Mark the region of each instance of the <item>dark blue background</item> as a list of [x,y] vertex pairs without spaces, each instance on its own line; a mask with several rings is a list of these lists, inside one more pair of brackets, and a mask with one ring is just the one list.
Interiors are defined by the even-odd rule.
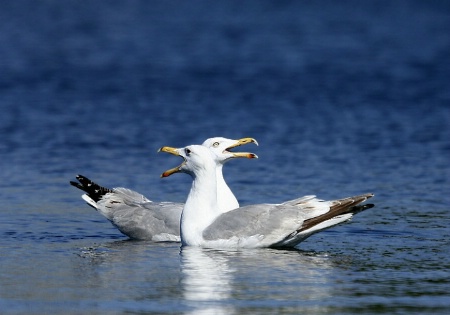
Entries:
[[[261,157],[255,161],[234,161],[225,167],[225,176],[241,203],[278,202],[311,193],[327,199],[374,191],[376,208],[356,217],[351,224],[323,233],[322,242],[305,241],[305,249],[324,249],[350,255],[347,247],[332,242],[344,233],[352,248],[359,248],[353,242],[365,237],[366,244],[357,255],[371,257],[380,268],[373,277],[382,281],[385,270],[394,265],[409,275],[397,281],[398,298],[410,283],[422,283],[414,275],[420,271],[438,271],[430,280],[445,285],[450,265],[448,258],[450,123],[450,5],[445,1],[53,1],[1,1],[0,6],[0,183],[2,248],[7,251],[18,244],[28,245],[68,242],[76,247],[78,240],[93,238],[97,243],[124,238],[95,212],[83,205],[78,192],[67,184],[79,172],[106,186],[124,186],[137,190],[153,200],[185,201],[191,179],[180,174],[161,181],[159,174],[181,161],[155,152],[161,145],[180,146],[202,142],[213,135],[234,138],[251,136],[259,141],[260,147],[246,147]],[[425,290],[432,304],[439,305],[445,295]],[[5,268],[12,268],[16,259],[5,262]],[[415,300],[419,309],[429,304]],[[388,300],[385,307],[396,307]]]

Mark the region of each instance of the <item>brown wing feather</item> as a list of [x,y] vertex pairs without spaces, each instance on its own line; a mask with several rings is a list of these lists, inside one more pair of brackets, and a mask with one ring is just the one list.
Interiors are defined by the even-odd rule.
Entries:
[[360,195],[358,196],[350,197],[333,201],[329,211],[322,215],[304,221],[302,227],[296,232],[301,232],[306,230],[322,222],[330,219],[339,215],[350,213],[356,213],[373,207],[373,204],[368,204],[359,206],[357,205],[361,203],[374,196],[371,192],[367,194]]

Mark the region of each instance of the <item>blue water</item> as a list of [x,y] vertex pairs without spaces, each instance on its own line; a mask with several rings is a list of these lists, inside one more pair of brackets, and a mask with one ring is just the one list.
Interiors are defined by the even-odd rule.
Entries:
[[[444,1],[238,1],[1,1],[0,6],[0,251],[0,310],[2,314],[69,314],[86,313],[137,314],[448,314],[450,310],[450,182],[450,36],[450,5]],[[245,148],[258,154],[260,159],[231,161],[225,168],[225,177],[241,203],[278,202],[313,193],[326,200],[373,191],[376,207],[356,216],[351,222],[317,234],[290,251],[266,249],[238,251],[220,251],[191,248],[180,249],[179,244],[130,241],[80,199],[81,192],[67,184],[79,172],[108,187],[125,186],[156,200],[185,201],[191,178],[182,174],[161,180],[158,175],[180,161],[155,151],[163,145],[179,146],[200,142],[211,136],[255,137],[261,146]]]

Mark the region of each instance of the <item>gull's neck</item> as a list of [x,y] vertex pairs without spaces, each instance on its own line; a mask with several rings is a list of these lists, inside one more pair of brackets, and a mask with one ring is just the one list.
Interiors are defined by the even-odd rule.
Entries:
[[202,233],[221,213],[217,204],[217,190],[216,167],[215,163],[211,160],[210,163],[206,163],[192,175],[193,179],[193,183],[182,213],[180,230],[181,240],[183,245],[201,245],[203,238]]
[[239,207],[239,204],[236,198],[227,184],[224,179],[222,170],[224,165],[220,162],[216,167],[217,194],[217,202],[220,213],[224,213]]

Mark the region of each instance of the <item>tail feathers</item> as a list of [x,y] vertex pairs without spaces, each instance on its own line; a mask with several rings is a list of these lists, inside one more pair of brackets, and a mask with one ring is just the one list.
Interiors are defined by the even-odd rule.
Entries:
[[345,214],[350,214],[349,219],[352,215],[374,207],[374,204],[358,205],[361,203],[374,196],[371,192],[367,194],[361,195],[342,199],[338,200],[332,201],[330,208],[328,212],[324,214],[304,221],[302,227],[296,232],[300,233],[310,229],[319,224],[323,222]]
[[[113,190],[99,185],[95,183],[86,177],[85,177],[81,175],[77,175],[76,178],[79,182],[70,181],[70,184],[75,187],[86,192],[86,197],[87,197],[95,203],[99,201],[104,195],[108,193],[113,192]],[[91,205],[92,207],[92,205],[91,201],[87,203]],[[87,198],[82,197],[86,201]]]

